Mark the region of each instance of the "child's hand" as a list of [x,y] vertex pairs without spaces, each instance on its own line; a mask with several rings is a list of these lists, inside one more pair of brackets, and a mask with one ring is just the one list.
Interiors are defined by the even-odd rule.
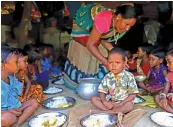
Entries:
[[102,103],[104,104],[106,108],[111,109],[114,107],[113,103],[109,101],[110,102],[105,101],[105,102]]
[[167,105],[167,99],[165,98],[166,99],[161,99],[159,103],[160,107],[161,107],[165,108]]
[[153,87],[147,86],[146,88],[148,92],[151,92],[152,88]]
[[12,109],[8,111],[10,112],[17,116],[19,116],[23,113],[18,109]]

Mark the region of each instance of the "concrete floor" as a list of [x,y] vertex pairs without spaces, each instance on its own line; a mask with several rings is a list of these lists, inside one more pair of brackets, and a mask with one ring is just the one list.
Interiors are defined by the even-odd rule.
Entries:
[[[83,104],[81,103],[86,103],[87,101],[82,99],[72,90],[63,85],[55,85],[61,88],[63,88],[63,92],[62,92],[58,94],[52,95],[48,95],[48,98],[55,96],[68,96],[72,97],[76,99],[76,105]],[[157,108],[157,109],[150,108],[148,112],[138,121],[134,127],[160,127],[158,126],[151,121],[149,117],[151,113],[158,111],[160,111],[162,110]],[[47,112],[54,112],[56,111],[52,111],[44,108],[45,107],[40,107],[38,110],[31,118],[35,115],[36,115]],[[67,115],[67,117],[70,109],[69,107],[69,109],[60,111],[58,112],[61,112]],[[28,122],[30,118],[22,125],[20,126],[22,127],[28,127]],[[50,84],[51,87],[54,84]],[[68,127],[68,125],[66,126]]]

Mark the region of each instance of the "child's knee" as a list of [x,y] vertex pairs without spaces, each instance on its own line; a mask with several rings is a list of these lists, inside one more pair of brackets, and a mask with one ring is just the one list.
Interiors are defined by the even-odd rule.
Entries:
[[98,97],[97,96],[93,96],[92,98],[91,96],[91,102],[92,104],[96,102]]
[[6,112],[8,113],[3,113],[1,116],[1,122],[2,126],[10,126],[16,123],[17,121],[17,117],[11,113]]
[[134,108],[134,103],[132,102],[128,102],[127,101],[126,106],[129,111],[132,111]]
[[30,102],[32,107],[34,108],[38,108],[39,104],[36,99],[31,99]]

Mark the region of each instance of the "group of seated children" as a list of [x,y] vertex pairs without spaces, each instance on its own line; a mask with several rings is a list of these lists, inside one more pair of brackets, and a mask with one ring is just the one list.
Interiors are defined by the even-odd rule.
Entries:
[[[98,108],[102,110],[101,112],[116,114],[119,112],[126,113],[132,111],[134,106],[133,101],[137,94],[146,94],[150,94],[155,97],[156,103],[167,112],[173,113],[173,48],[170,47],[166,54],[162,48],[154,48],[148,45],[144,45],[139,47],[138,48],[137,54],[132,55],[129,51],[128,53],[123,50],[119,48],[114,48],[109,51],[108,59],[109,65],[109,72],[104,78],[99,86],[98,90],[99,92],[99,96],[95,96],[91,98],[91,103]],[[144,81],[136,81],[134,77],[139,75],[147,76]],[[125,64],[129,64],[129,70],[125,70]],[[139,92],[138,88],[142,88],[143,92],[141,93]],[[167,63],[167,67],[164,63],[165,59]],[[92,114],[99,111],[91,111]],[[124,58],[127,57],[128,61]]]
[[[61,71],[57,68],[53,66],[52,61],[53,63],[52,51],[48,50],[52,50],[52,46],[45,44],[39,45],[41,46],[36,46],[32,44],[31,44],[24,46],[24,49],[15,49],[9,46],[3,45],[1,47],[1,122],[2,126],[11,126],[18,127],[36,111],[37,109],[47,97],[46,96],[43,92],[48,86],[51,74],[61,74]],[[49,61],[49,69],[47,70],[44,69],[45,62]]]

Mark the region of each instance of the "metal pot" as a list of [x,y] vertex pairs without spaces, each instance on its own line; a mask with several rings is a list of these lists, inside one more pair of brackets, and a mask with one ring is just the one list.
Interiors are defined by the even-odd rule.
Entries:
[[97,96],[98,94],[98,86],[100,85],[101,81],[100,79],[92,78],[82,78],[79,83],[79,86],[77,90],[78,93],[81,98],[86,100],[90,100],[92,96]]

